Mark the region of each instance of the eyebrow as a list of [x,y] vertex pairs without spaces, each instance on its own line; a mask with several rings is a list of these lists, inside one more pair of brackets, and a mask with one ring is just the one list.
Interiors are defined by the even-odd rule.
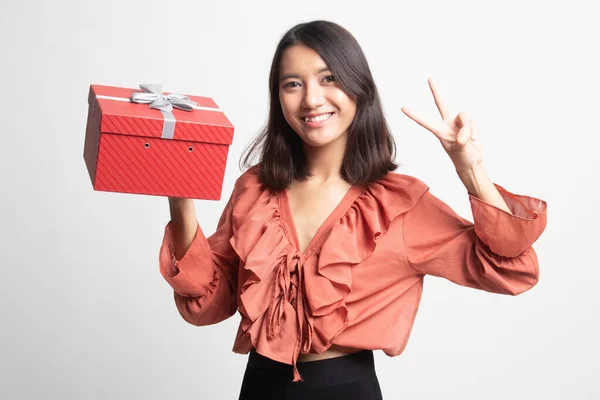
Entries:
[[[299,75],[292,73],[290,74],[285,74],[281,76],[279,82],[283,81],[287,79],[294,78],[299,78]],[[323,67],[317,71],[317,74],[327,71],[331,71],[329,67]]]

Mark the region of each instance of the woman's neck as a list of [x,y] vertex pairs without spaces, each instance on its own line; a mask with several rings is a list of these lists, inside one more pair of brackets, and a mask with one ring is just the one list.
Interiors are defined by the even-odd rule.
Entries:
[[345,153],[346,142],[344,137],[340,137],[339,139],[325,146],[317,147],[304,146],[305,157],[308,172],[312,175],[311,180],[315,182],[324,183],[339,181],[341,179],[341,169]]

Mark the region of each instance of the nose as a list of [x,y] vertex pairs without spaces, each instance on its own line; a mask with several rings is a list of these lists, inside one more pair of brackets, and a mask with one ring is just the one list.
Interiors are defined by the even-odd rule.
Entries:
[[324,97],[323,88],[319,84],[312,82],[305,84],[305,89],[303,101],[303,107],[309,109],[314,109],[324,104]]

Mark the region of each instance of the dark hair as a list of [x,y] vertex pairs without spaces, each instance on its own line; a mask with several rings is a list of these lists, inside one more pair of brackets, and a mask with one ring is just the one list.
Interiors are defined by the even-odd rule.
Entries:
[[272,61],[269,79],[270,101],[270,110],[268,120],[257,136],[245,150],[246,155],[243,159],[244,167],[248,168],[252,166],[249,161],[255,152],[260,153],[260,180],[264,185],[273,189],[281,189],[287,187],[294,179],[303,180],[310,176],[306,167],[302,140],[289,125],[284,117],[279,98],[279,66],[284,51],[293,45],[302,44],[317,52],[332,72],[340,88],[351,97],[356,100],[357,106],[355,117],[350,126],[346,148],[340,173],[343,179],[351,184],[364,187],[400,166],[394,162],[396,149],[395,142],[385,119],[378,92],[365,56],[359,44],[352,34],[339,25],[328,21],[318,20],[310,22],[298,24],[285,33],[278,45]]

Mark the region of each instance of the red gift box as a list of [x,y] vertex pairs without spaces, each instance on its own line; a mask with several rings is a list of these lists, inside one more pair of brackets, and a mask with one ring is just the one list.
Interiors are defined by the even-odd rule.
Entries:
[[85,142],[83,155],[94,189],[101,191],[217,200],[221,198],[222,186],[229,147],[232,143],[234,127],[212,99],[205,97],[162,93],[159,85],[140,85],[143,90],[97,85],[91,85],[88,99],[89,107]]

